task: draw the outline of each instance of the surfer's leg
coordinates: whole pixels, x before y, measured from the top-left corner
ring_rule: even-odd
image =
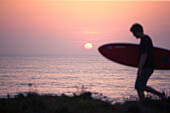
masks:
[[[145,75],[146,73],[146,77],[144,79],[144,84],[143,82],[145,89],[144,90],[151,93],[159,96],[160,98],[164,98],[165,96],[165,94],[163,93],[161,93],[158,91],[149,86],[146,86],[147,82],[149,78],[153,72],[153,70],[147,69]]]
[[[142,101],[144,100],[144,90],[141,85],[142,85],[142,78],[138,76],[137,75],[135,86],[135,90],[136,88],[138,96],[141,102]]]
[[[158,96],[162,99],[166,98],[165,97],[165,93],[164,92],[162,93],[152,88],[153,87],[146,86],[145,91],[149,92]]]
[[[153,69],[142,69],[142,72],[140,77],[138,76],[136,80],[135,89],[137,90],[138,94],[139,97],[142,102],[145,98],[144,93],[145,88],[146,90],[146,85],[149,78],[153,72]]]
[[[143,69],[142,72],[141,80],[142,78],[141,82],[141,86],[142,90],[146,90],[147,85],[146,85],[148,81],[148,80],[153,72],[153,69]]]
[[[140,100],[140,101],[144,101],[145,97],[144,95],[144,91],[137,90],[138,96]]]

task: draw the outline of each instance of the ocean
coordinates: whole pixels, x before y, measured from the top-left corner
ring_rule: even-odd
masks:
[[[6,97],[8,93],[9,95],[13,96],[19,93],[24,93],[34,91],[40,94],[54,94],[58,95],[63,94],[71,95],[74,93],[78,93],[84,91],[89,91],[99,96],[103,96],[113,100],[114,101],[120,101],[124,98],[131,96],[137,96],[134,86],[136,78],[137,68],[130,67],[119,64],[108,60],[100,55],[72,55],[74,56],[66,55],[54,55],[48,56],[43,55],[21,56],[10,56],[0,55],[0,97]],[[148,84],[159,91],[170,91],[170,71],[162,70],[155,70],[148,82]]]

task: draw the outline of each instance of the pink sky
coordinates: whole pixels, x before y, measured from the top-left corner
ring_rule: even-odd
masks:
[[[98,54],[97,48],[101,45],[107,43],[123,42],[134,43],[139,43],[139,39],[137,41],[129,31],[130,26],[134,23],[138,22],[142,24],[146,33],[151,37],[155,46],[163,47],[170,50],[170,41],[169,37],[170,33],[170,2],[124,2],[126,1],[118,2],[113,2],[96,1],[98,0],[87,2],[81,1],[65,1],[65,2],[54,0],[1,0],[0,3],[0,54],[11,53],[16,54],[20,53],[21,54]],[[94,45],[93,49],[88,50],[84,49],[84,43],[90,42]]]

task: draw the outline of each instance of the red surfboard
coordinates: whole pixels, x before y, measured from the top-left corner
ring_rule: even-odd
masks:
[[[111,60],[112,61],[114,61],[118,63],[134,67],[138,67],[138,50],[139,46],[136,44],[117,43],[113,43],[115,44],[107,44],[100,47],[99,48],[99,52],[105,57]],[[170,51],[168,50],[155,47],[154,48],[155,67],[156,66],[155,68],[161,70],[169,70],[170,68]]]

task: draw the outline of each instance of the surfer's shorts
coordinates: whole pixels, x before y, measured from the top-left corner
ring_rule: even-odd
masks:
[[[149,78],[152,74],[154,70],[155,69],[150,69],[144,68],[146,69],[142,69],[141,76],[139,77],[138,75],[137,77],[135,85],[135,89],[138,91],[144,91],[146,87],[147,82]]]

